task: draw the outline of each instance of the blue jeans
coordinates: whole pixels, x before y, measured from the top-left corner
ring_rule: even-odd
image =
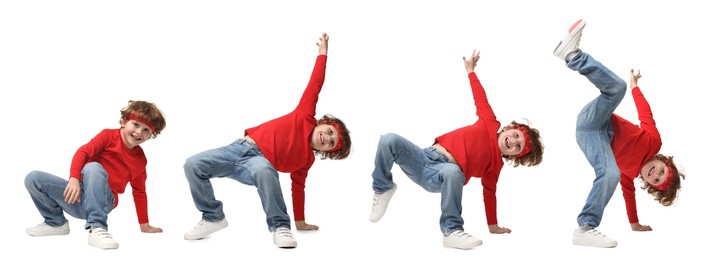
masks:
[[[28,174],[25,179],[25,186],[29,193],[36,207],[44,218],[47,225],[54,227],[61,226],[68,222],[63,213],[63,211],[76,218],[86,220],[85,229],[101,228],[108,229],[107,221],[108,215],[112,210],[114,205],[114,198],[110,187],[108,183],[108,174],[101,164],[96,162],[92,162],[85,165],[81,173],[83,178],[80,182],[81,194],[80,201],[70,204],[64,200],[63,193],[69,182],[69,181],[48,173],[39,171],[33,171]]]
[[[291,227],[290,217],[288,215],[279,180],[279,174],[264,156],[255,143],[243,139],[239,139],[229,145],[223,147],[205,151],[192,156],[185,161],[184,168],[186,178],[189,184],[193,200],[198,210],[202,212],[202,219],[207,221],[214,222],[224,219],[223,203],[215,198],[214,191],[210,179],[226,177],[236,180],[244,184],[256,187],[264,210],[266,214],[266,222],[270,231],[274,230],[279,227]]]
[[[620,171],[611,147],[613,135],[611,116],[622,100],[626,92],[626,82],[588,54],[580,51],[578,55],[567,64],[569,68],[587,77],[600,91],[600,95],[587,104],[578,115],[576,125],[576,139],[579,146],[596,173],[592,188],[581,212],[576,219],[580,227],[594,228],[600,225],[604,210],[611,198],[620,180]]]
[[[450,162],[444,154],[432,147],[422,149],[401,136],[394,134],[387,134],[380,137],[375,160],[375,168],[372,174],[374,191],[380,193],[384,192],[392,188],[394,183],[391,170],[395,162],[411,180],[429,192],[436,193],[441,193],[441,206],[440,229],[446,235],[458,230],[463,230],[464,221],[462,217],[462,195],[465,177],[459,166]]]

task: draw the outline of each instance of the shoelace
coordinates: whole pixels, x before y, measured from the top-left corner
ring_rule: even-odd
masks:
[[[453,233],[450,235],[456,236],[462,239],[464,239],[472,237],[470,234],[462,231],[458,231]]]
[[[97,236],[101,238],[101,239],[105,239],[110,238],[112,239],[112,235],[105,230],[103,229],[96,229],[92,231],[97,235],[95,236]]]
[[[383,194],[379,194],[375,193],[373,199],[373,206],[377,206],[379,202],[382,195]]]
[[[280,228],[276,230],[277,235],[281,237],[293,237],[291,230],[283,228]]]
[[[594,236],[598,237],[602,237],[606,236],[604,235],[600,232],[595,229],[592,229],[586,232]]]

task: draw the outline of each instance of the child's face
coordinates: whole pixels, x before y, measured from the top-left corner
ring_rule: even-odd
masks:
[[[312,133],[311,138],[311,144],[313,149],[324,152],[333,149],[337,145],[340,140],[338,140],[338,133],[336,129],[330,125],[326,124],[321,124],[316,126]]]
[[[658,186],[662,184],[667,179],[669,170],[666,164],[661,160],[657,158],[652,158],[641,168],[640,173],[644,180],[653,186]]]
[[[512,156],[519,154],[524,148],[525,142],[525,138],[523,134],[520,130],[514,129],[509,129],[500,133],[498,137],[498,142],[499,148],[501,153],[505,155]]]
[[[121,123],[121,136],[124,143],[130,150],[150,139],[152,132],[148,126],[138,121],[132,120],[123,121]]]

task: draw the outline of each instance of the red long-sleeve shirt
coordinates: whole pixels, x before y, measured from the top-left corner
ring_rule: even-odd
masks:
[[[466,178],[464,185],[467,184],[471,177],[476,177],[481,178],[486,216],[488,225],[493,225],[498,223],[497,216],[496,186],[500,172],[504,164],[501,155],[497,142],[497,133],[500,128],[500,123],[497,119],[487,99],[486,94],[475,72],[468,73],[476,109],[478,119],[474,124],[460,128],[435,138],[435,142],[441,144],[457,161]]]
[[[635,223],[639,222],[636,208],[634,179],[638,177],[641,167],[656,154],[659,152],[662,144],[661,138],[652,114],[651,108],[639,88],[640,87],[636,87],[631,90],[636,107],[640,124],[636,125],[615,114],[612,117],[612,124],[614,135],[611,145],[613,151],[619,168],[621,172],[621,184],[628,217],[630,223]]]
[[[318,55],[310,80],[297,107],[290,113],[257,126],[245,130],[245,135],[249,135],[255,142],[264,155],[277,171],[291,173],[293,210],[295,221],[305,220],[304,210],[305,206],[305,184],[309,169],[316,160],[310,140],[311,133],[317,124],[315,113],[318,96],[324,83],[327,57],[326,55]]]
[[[115,200],[113,207],[117,207],[118,203],[118,194],[123,194],[128,182],[130,183],[139,224],[149,223],[147,202],[146,187],[145,182],[147,177],[146,170],[147,159],[141,147],[137,146],[130,150],[123,141],[120,133],[120,129],[104,129],[87,143],[79,148],[74,155],[72,161],[70,171],[70,177],[82,180],[81,172],[84,166],[90,162],[96,162],[101,164],[108,174],[108,182]]]

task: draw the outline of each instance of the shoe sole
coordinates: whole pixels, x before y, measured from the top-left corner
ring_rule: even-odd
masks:
[[[584,243],[580,241],[574,240],[573,239],[573,244],[579,246],[597,247],[602,248],[614,248],[617,246],[617,242],[615,243],[606,244],[588,243]]]
[[[26,231],[26,235],[27,234],[31,236],[52,236],[63,235],[67,235],[71,232],[68,230],[64,231],[56,232],[38,232]]]
[[[388,200],[386,204],[384,206],[379,217],[376,218],[372,216],[372,214],[371,213],[370,221],[374,223],[378,222],[385,214],[390,201]],[[392,189],[389,190],[390,194],[389,193],[390,199],[394,194],[396,190],[397,186],[396,184],[395,184]]]
[[[94,244],[89,241],[89,245],[97,247],[103,249],[115,249],[119,248],[119,246],[118,244],[114,245],[106,245]]]
[[[276,244],[276,246],[278,246],[280,248],[296,248],[297,246],[297,242],[292,242],[294,243],[290,243]]]
[[[474,248],[483,245],[482,240],[479,240],[469,245],[465,245],[465,246],[452,243],[443,243],[443,246],[449,248],[461,249],[466,250]]]
[[[571,26],[568,33],[555,48],[554,52],[554,55],[558,56],[563,50],[566,46],[565,43],[566,43],[570,42],[573,37],[578,33],[582,31],[586,24],[586,22],[582,19],[580,19]]]

